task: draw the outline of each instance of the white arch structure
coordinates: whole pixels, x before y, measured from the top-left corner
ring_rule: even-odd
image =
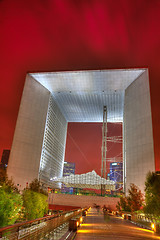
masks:
[[[123,122],[123,152],[124,174],[124,187],[125,191],[129,187],[130,183],[134,183],[143,190],[145,179],[147,172],[155,170],[152,125],[148,69],[119,69],[117,70],[101,70],[79,71],[54,72],[38,73],[27,73],[19,111],[8,167],[8,174],[20,188],[26,187],[26,183],[30,183],[34,178],[38,178],[47,185],[52,185],[51,178],[62,176],[66,140],[67,126],[68,122],[103,122],[103,106],[107,106],[107,122]]]

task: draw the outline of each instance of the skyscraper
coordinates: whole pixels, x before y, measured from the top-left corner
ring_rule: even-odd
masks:
[[[1,159],[1,165],[3,168],[7,168],[9,159],[10,151],[11,150],[3,150],[2,156]]]
[[[110,180],[113,180],[116,184],[116,189],[119,189],[123,187],[123,163],[121,162],[112,162],[114,163],[110,163]]]
[[[63,173],[64,178],[66,176],[70,176],[71,174],[75,174],[75,163],[68,162],[64,162]],[[61,189],[62,192],[67,193],[65,192],[72,193],[73,193],[73,188],[69,187],[66,187],[65,184],[62,184]]]

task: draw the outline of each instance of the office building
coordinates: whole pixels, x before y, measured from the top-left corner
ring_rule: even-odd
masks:
[[[113,180],[114,181],[116,185],[116,189],[122,189],[123,185],[123,163],[121,162],[112,162],[114,163],[110,163],[110,180]]]
[[[67,126],[68,122],[103,122],[103,107],[107,105],[107,122],[123,122],[123,176],[124,190],[129,188],[130,183],[135,183],[143,192],[146,175],[148,171],[155,171],[155,165],[153,139],[149,80],[148,69],[145,68],[141,69],[96,70],[84,71],[53,72],[39,73],[27,73],[19,111],[8,167],[8,176],[13,178],[16,184],[20,184],[22,188],[26,186],[26,182],[30,183],[33,179],[37,178],[43,183],[49,186],[53,184],[50,179],[62,176],[66,141]]]
[[[9,159],[10,152],[11,151],[7,149],[6,151],[6,149],[4,150],[3,151],[1,159],[1,167],[6,168],[7,168]]]
[[[70,176],[71,174],[75,174],[75,163],[67,162],[65,160],[63,170],[63,177]],[[61,189],[62,192],[65,193],[73,193],[73,188],[69,187],[66,187],[65,184],[62,184]]]

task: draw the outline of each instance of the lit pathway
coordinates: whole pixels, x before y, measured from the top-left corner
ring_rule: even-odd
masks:
[[[88,213],[86,217],[84,217],[84,221],[80,228],[78,229],[77,234],[75,238],[75,240],[83,240],[87,239],[92,240],[99,240],[106,239],[117,240],[121,239],[125,240],[138,239],[147,239],[145,240],[152,239],[160,239],[160,236],[155,234],[153,231],[148,230],[140,228],[133,224],[128,221],[124,220],[119,217],[113,216],[105,216],[105,219],[102,212],[98,213],[97,213],[96,209],[92,208]]]

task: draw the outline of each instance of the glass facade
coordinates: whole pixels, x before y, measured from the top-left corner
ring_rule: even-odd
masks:
[[[113,162],[115,163],[110,163],[110,180],[113,180],[116,184],[116,188],[121,188],[123,185],[123,163],[121,162]]]
[[[63,177],[68,176],[72,175],[70,174],[75,174],[75,163],[65,162],[64,161],[63,176]],[[65,184],[62,184],[61,191],[65,193],[67,192],[68,193],[73,193],[73,188],[69,187],[66,187]]]
[[[40,181],[44,182],[48,182],[49,185],[52,185],[50,179],[56,177],[60,177],[62,176],[63,168],[64,157],[66,140],[67,124],[67,123],[54,100],[53,96],[51,94],[50,96],[49,105],[48,110],[45,129],[41,157],[40,166],[39,177]],[[54,187],[58,187],[56,186],[51,186]]]

